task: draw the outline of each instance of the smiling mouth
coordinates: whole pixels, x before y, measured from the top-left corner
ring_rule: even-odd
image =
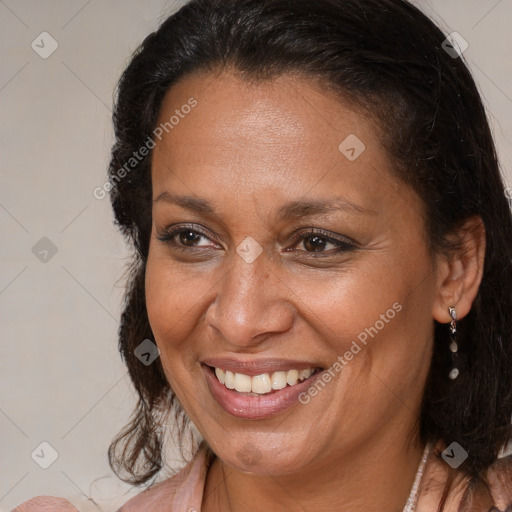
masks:
[[[236,373],[216,367],[208,366],[219,382],[227,389],[232,390],[251,396],[265,395],[288,387],[292,387],[303,382],[322,370],[320,367],[314,367],[300,370],[292,369],[285,371],[277,371],[270,373],[264,373],[252,376],[240,373]]]

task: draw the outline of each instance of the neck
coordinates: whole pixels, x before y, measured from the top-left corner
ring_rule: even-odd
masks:
[[[333,454],[321,462],[290,475],[258,475],[247,473],[226,465],[217,457],[211,466],[206,483],[204,512],[211,512],[221,510],[228,512],[254,512],[264,510],[285,510],[301,512],[309,510],[336,512],[382,510],[397,512],[402,512],[409,496],[425,448],[418,443],[408,444],[397,444],[396,437],[388,442],[367,443],[343,454]]]

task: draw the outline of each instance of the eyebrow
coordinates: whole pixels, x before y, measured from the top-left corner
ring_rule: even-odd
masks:
[[[321,214],[331,213],[337,211],[341,211],[363,215],[377,215],[376,211],[372,209],[363,207],[347,200],[346,198],[337,197],[329,200],[297,200],[286,203],[279,208],[278,213],[278,221],[289,219],[294,219]],[[177,205],[185,209],[206,215],[216,216],[212,203],[204,199],[192,196],[183,196],[164,191],[157,198],[153,200],[153,203],[164,201],[168,203]]]

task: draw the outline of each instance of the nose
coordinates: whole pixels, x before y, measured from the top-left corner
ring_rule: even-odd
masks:
[[[208,308],[205,319],[211,335],[233,350],[258,346],[266,340],[277,334],[283,333],[292,328],[294,317],[294,309],[290,300],[291,291],[271,267],[263,254],[250,264],[237,255],[234,256],[234,264],[217,286],[217,291],[215,299]]]

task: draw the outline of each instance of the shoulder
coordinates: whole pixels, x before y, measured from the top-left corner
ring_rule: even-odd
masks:
[[[480,478],[470,478],[464,473],[446,463],[442,456],[444,445],[440,443],[432,451],[425,469],[421,485],[417,509],[418,512],[430,512],[438,510],[440,503],[445,502],[444,510],[448,512],[512,512],[512,455],[495,460]]]
[[[462,502],[465,506],[461,510],[469,512],[512,512],[512,455],[497,459],[487,470],[483,476],[479,479],[474,479],[465,487]]]
[[[499,510],[508,511],[512,511],[512,454],[498,459],[497,459],[487,472],[486,478],[493,501],[494,506]]]
[[[134,512],[142,510],[150,510],[154,512],[186,512],[196,510],[200,510],[208,468],[213,458],[213,454],[203,441],[193,460],[174,476],[143,491],[123,505],[117,512]]]
[[[11,511],[14,512],[78,512],[78,510],[67,500],[60,498],[45,496],[37,496],[25,502]]]
[[[208,469],[213,459],[214,455],[204,442],[200,446],[198,451],[190,463],[172,477],[155,485],[135,496],[122,506],[117,512],[139,512],[144,509],[153,512],[190,512],[194,510],[200,511],[204,486]],[[10,512],[80,512],[67,500],[62,498],[45,496],[37,496],[16,507]]]

